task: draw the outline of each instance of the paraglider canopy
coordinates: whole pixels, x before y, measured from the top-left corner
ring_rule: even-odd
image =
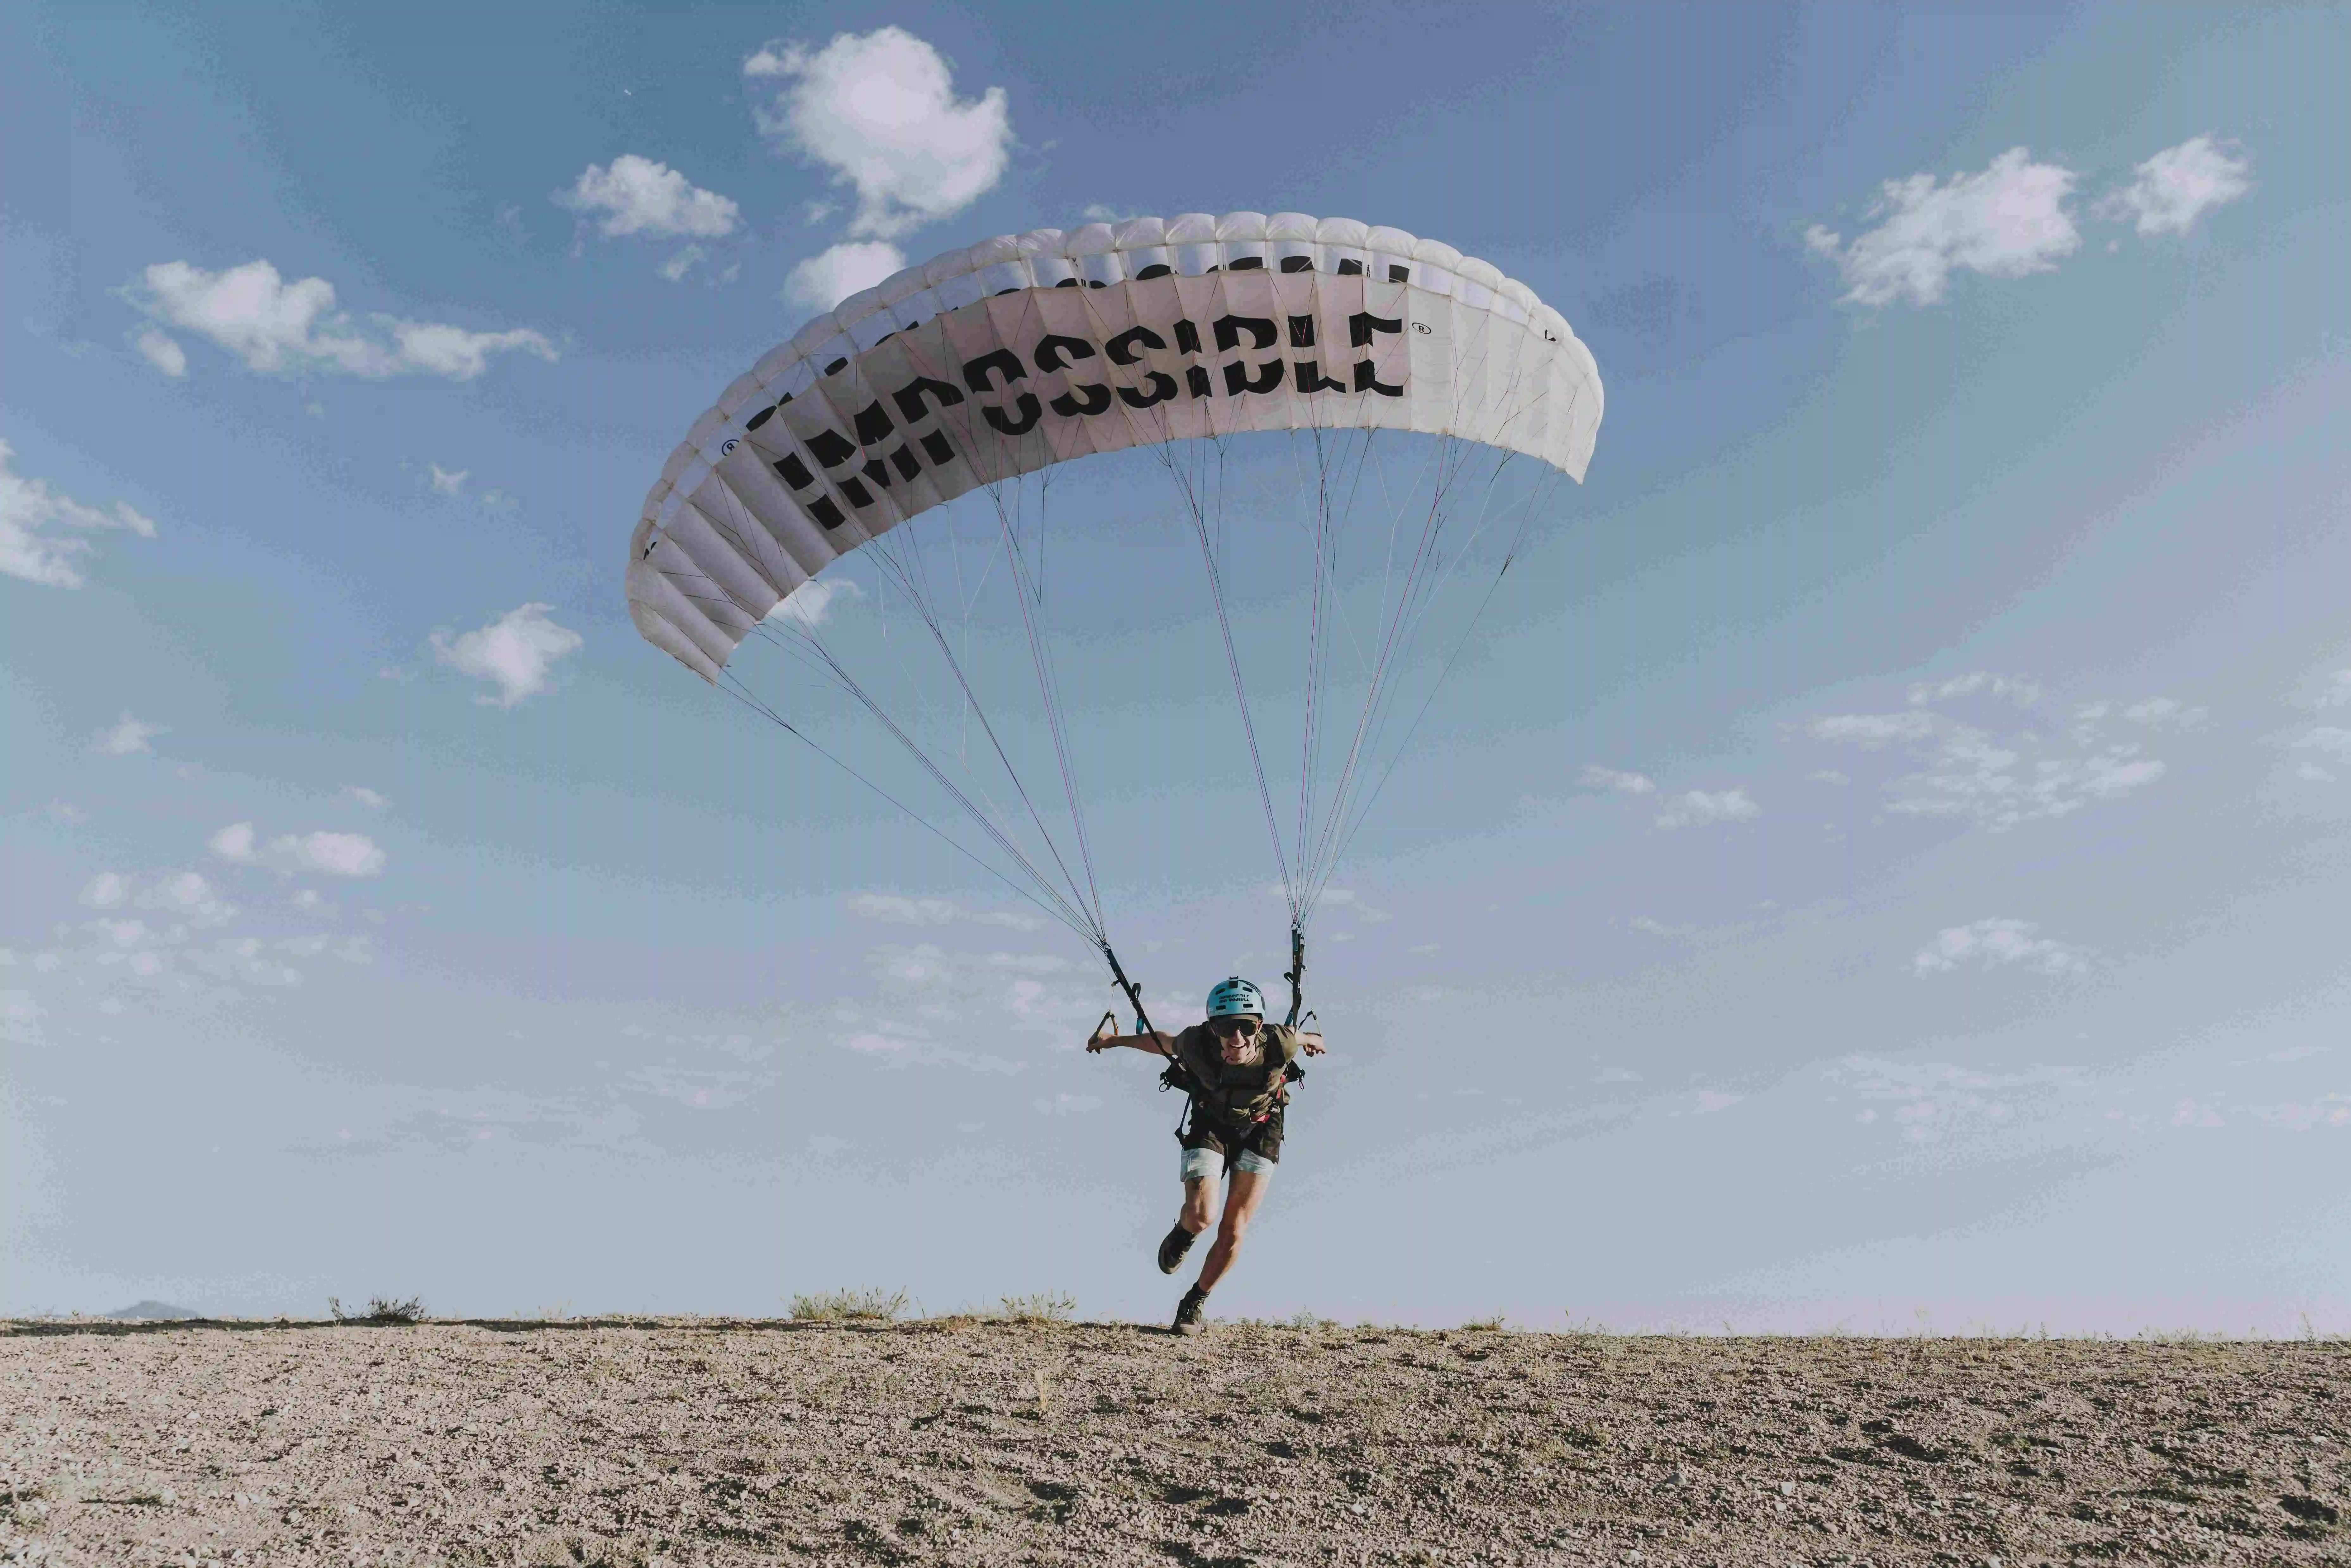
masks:
[[[1589,462],[1604,403],[1596,365],[1562,318],[1521,284],[1439,242],[1348,220],[1236,212],[997,236],[904,270],[810,322],[730,387],[673,454],[643,504],[626,580],[632,621],[647,638],[711,681],[773,605],[840,558],[917,514],[977,487],[1077,457],[1150,443],[1266,430],[1392,428],[1453,436],[1534,457],[1580,480]]]

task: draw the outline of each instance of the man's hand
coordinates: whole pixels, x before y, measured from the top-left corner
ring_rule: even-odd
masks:
[[[1114,1012],[1106,1011],[1086,1042],[1085,1048],[1089,1053],[1100,1053],[1117,1035]]]
[[[1302,1052],[1309,1056],[1318,1056],[1324,1053],[1325,1048],[1322,1036],[1318,1032],[1300,1032],[1298,1039]]]

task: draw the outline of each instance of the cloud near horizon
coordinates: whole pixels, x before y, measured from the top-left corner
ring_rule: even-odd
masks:
[[[348,312],[337,308],[335,288],[322,277],[308,277],[287,283],[266,258],[214,273],[179,260],[150,266],[122,297],[156,322],[206,337],[257,373],[281,375],[341,373],[374,380],[419,371],[465,382],[482,375],[496,354],[521,351],[554,363],[560,356],[547,337],[528,328],[483,333],[447,324],[413,321],[381,313],[373,314],[374,332],[362,329]],[[172,351],[184,371],[184,357],[172,341]]]

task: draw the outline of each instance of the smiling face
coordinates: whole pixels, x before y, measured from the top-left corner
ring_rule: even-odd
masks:
[[[1208,1025],[1217,1039],[1223,1061],[1228,1065],[1238,1065],[1253,1059],[1259,1049],[1262,1036],[1261,1019],[1255,1014],[1238,1014],[1211,1019]]]

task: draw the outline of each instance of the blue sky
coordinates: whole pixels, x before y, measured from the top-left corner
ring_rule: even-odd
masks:
[[[0,1311],[101,1310],[146,1295],[218,1312],[317,1312],[328,1293],[422,1291],[440,1311],[772,1311],[795,1290],[903,1285],[934,1312],[1061,1288],[1089,1314],[1158,1317],[1174,1293],[1145,1260],[1176,1207],[1172,1113],[1140,1058],[1091,1060],[1076,1045],[1112,995],[1088,950],[638,639],[619,585],[628,528],[671,448],[726,384],[841,290],[988,235],[1147,213],[1293,210],[1395,225],[1489,259],[1563,313],[1599,361],[1609,405],[1587,484],[1559,486],[1340,874],[1317,935],[1314,1000],[1333,1047],[1302,1088],[1275,1191],[1217,1311],[1386,1319],[1883,1327],[2351,1327],[2351,467],[2341,259],[2351,238],[2350,24],[2329,7],[1507,8],[1431,30],[1425,9],[475,9],[215,15],[74,5],[0,17],[0,120],[16,168],[0,194]],[[1235,968],[1271,982],[1284,921],[1194,550],[1162,491],[1108,459],[1071,465],[1054,505],[1077,517],[1055,613],[1114,936],[1171,1008]],[[1278,653],[1303,586],[1270,549],[1235,586],[1271,724],[1290,712]],[[842,598],[844,636],[883,610]]]

